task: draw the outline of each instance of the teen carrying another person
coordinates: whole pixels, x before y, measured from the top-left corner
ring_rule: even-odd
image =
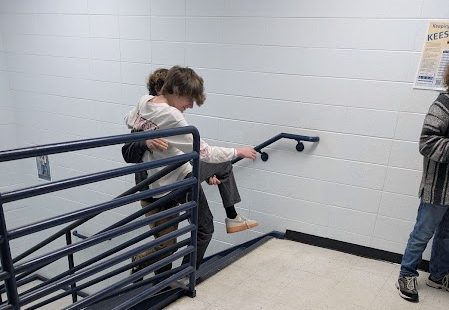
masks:
[[[126,115],[125,120],[128,127],[134,130],[154,130],[189,126],[182,113],[187,109],[192,108],[194,101],[199,107],[205,100],[203,80],[193,69],[176,66],[169,70],[164,84],[158,96],[146,95],[141,98],[137,106]],[[200,182],[206,180],[210,183],[218,185],[227,216],[225,220],[227,232],[236,232],[257,226],[257,222],[238,215],[235,210],[234,205],[241,201],[232,170],[231,160],[237,157],[256,159],[256,152],[252,147],[232,148],[217,147],[208,145],[205,141],[201,140],[200,151]],[[213,234],[213,217],[210,211],[207,200],[200,185],[199,192],[197,248],[197,266],[199,266]],[[156,149],[151,151],[145,151],[142,158],[145,162],[174,156],[192,151],[192,135],[180,135],[166,138],[168,148],[163,151]],[[192,169],[191,164],[187,163],[152,184],[151,189],[183,179],[191,174]],[[148,175],[152,175],[163,168],[148,170]],[[177,202],[181,203],[185,201],[185,196],[177,198]],[[156,199],[161,197],[152,197]]]

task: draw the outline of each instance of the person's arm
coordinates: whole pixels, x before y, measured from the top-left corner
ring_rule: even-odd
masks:
[[[229,161],[237,157],[256,159],[256,151],[251,147],[245,147],[236,149],[232,148],[221,147],[208,145],[204,140],[200,139],[200,159],[205,162],[214,163],[219,163]],[[168,144],[173,146],[185,153],[192,152],[193,138],[191,134],[185,134],[171,137],[167,137]],[[188,126],[188,124],[184,118],[176,123],[174,127],[181,127]]]
[[[127,143],[126,144],[122,146],[122,155],[126,163],[138,163],[142,161],[142,158],[144,154],[148,149],[145,140],[140,141]]]
[[[448,95],[440,95],[440,97],[431,105],[425,118],[419,143],[419,149],[421,154],[433,161],[443,163],[449,163],[449,138],[447,137],[449,122],[449,99]]]

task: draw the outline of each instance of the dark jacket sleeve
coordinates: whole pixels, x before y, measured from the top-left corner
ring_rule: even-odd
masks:
[[[133,142],[123,145],[122,150],[122,155],[126,163],[138,163],[142,161],[142,158],[144,154],[148,149],[144,140],[141,141]]]
[[[449,96],[446,94],[441,94],[438,98],[431,106],[428,113],[425,118],[419,144],[420,153],[424,156],[436,162],[445,163],[449,163],[449,140],[448,136],[449,122]]]

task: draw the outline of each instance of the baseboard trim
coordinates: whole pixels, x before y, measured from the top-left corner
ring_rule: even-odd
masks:
[[[385,261],[400,264],[403,256],[400,254],[373,248],[350,243],[336,240],[303,233],[291,230],[287,230],[285,234],[285,239],[300,242],[306,244],[334,250],[367,258]],[[423,260],[418,267],[418,269],[428,272],[429,266],[429,261]]]

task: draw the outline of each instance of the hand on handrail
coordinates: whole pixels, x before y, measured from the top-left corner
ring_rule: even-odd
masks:
[[[247,146],[249,147],[236,148],[236,153],[237,157],[244,158],[246,158],[254,160],[256,159],[257,152],[256,151],[253,147],[251,147]]]

